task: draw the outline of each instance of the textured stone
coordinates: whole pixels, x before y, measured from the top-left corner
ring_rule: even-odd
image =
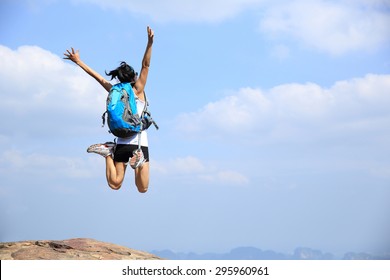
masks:
[[[86,260],[157,260],[161,258],[146,252],[139,251],[115,244],[98,241],[93,239],[83,238],[74,238],[76,239],[71,239],[59,241],[48,240],[32,241],[10,242],[0,243],[0,259],[4,260]]]

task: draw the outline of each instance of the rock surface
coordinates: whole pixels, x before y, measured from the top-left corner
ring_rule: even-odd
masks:
[[[110,243],[103,242],[92,239],[82,238],[74,238],[76,239],[71,239],[59,241],[48,240],[32,241],[10,242],[0,243],[0,260],[159,260],[160,258],[149,253],[135,250],[122,246]]]

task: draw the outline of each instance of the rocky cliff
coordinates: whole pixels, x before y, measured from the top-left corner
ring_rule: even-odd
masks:
[[[0,260],[132,260],[157,260],[161,258],[146,252],[139,251],[118,245],[85,238],[74,238],[76,239],[71,239],[59,241],[48,240],[32,241],[10,242],[0,243]]]

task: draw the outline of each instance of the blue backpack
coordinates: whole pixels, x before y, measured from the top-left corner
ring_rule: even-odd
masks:
[[[130,83],[119,83],[114,85],[113,85],[108,95],[106,105],[106,112],[102,115],[103,123],[103,127],[105,124],[106,116],[107,114],[107,121],[110,132],[118,137],[124,138],[129,137],[149,128],[152,123],[158,129],[158,125],[154,122],[148,109],[148,104],[145,93],[145,106],[142,112],[137,112],[136,100],[134,92]]]

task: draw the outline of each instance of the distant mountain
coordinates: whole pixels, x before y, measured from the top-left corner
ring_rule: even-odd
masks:
[[[181,253],[183,252],[176,253],[170,250],[152,251],[151,253],[162,258],[172,260],[332,260],[336,259],[351,260],[390,260],[390,253],[385,255],[379,256],[372,255],[365,253],[347,253],[341,258],[336,258],[332,253],[324,253],[319,250],[308,248],[300,247],[296,249],[293,254],[278,253],[271,250],[264,251],[254,247],[238,247],[227,253],[213,253],[197,254],[192,252],[188,253]]]
[[[388,253],[381,255],[373,255],[366,253],[356,253],[350,252],[345,254],[343,259],[348,260],[390,260],[390,253]]]

